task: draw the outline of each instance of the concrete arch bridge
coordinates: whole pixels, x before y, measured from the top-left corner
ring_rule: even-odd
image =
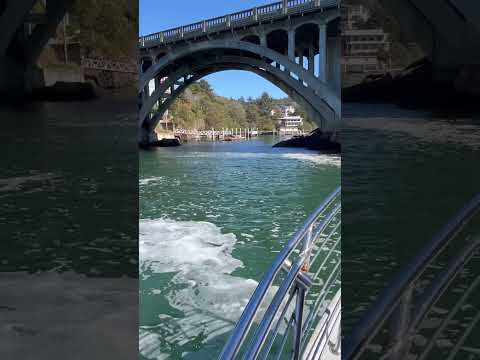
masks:
[[[7,95],[20,95],[29,90],[35,77],[34,70],[34,65],[48,41],[55,33],[57,27],[75,0],[0,0],[0,93]],[[39,13],[35,11],[34,7],[39,2],[43,4],[45,10]]]
[[[313,121],[325,132],[334,137],[340,127],[341,111],[340,89],[341,85],[340,60],[341,53],[340,20],[340,0],[284,0],[279,2],[215,18],[141,37],[139,41],[141,73],[139,91],[140,106],[138,123],[140,144],[147,145],[157,140],[154,129],[164,114],[175,100],[190,84],[212,73],[228,70],[242,70],[255,73],[276,85],[303,107]]]

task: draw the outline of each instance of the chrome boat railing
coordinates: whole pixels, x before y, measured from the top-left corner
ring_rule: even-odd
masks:
[[[343,358],[348,360],[359,359],[387,359],[391,360],[410,359],[467,359],[480,358],[480,309],[480,274],[480,193],[461,209],[433,238],[411,263],[400,272],[398,277],[373,304],[348,338],[344,339]],[[476,328],[477,339],[472,340],[477,346],[465,346],[465,341],[473,333]],[[455,357],[462,351],[461,357]],[[444,303],[449,305],[442,309]],[[432,323],[436,324],[432,329]]]
[[[243,312],[231,336],[220,355],[220,360],[243,359],[322,359],[317,355],[329,352],[340,357],[340,331],[341,227],[341,209],[340,188],[337,188],[309,217],[286,244],[264,275]]]

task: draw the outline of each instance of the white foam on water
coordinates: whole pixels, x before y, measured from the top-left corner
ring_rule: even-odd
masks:
[[[319,165],[327,165],[341,167],[341,157],[336,155],[316,154],[294,153],[289,153],[287,154],[282,154],[282,157],[289,159],[296,160],[312,162]]]
[[[58,175],[53,173],[42,173],[38,174],[32,175],[27,176],[15,177],[0,179],[0,192],[19,191],[22,189],[22,185],[26,183],[35,182],[41,182],[54,179],[58,177]]]
[[[142,179],[139,180],[139,184],[143,186],[151,183],[160,182],[164,180],[166,178],[161,176],[159,177],[154,177]]]
[[[182,312],[184,317],[174,317],[167,314],[159,314],[161,321],[154,328],[142,327],[140,331],[140,351],[143,356],[152,359],[161,358],[168,353],[170,347],[176,347],[184,345],[201,335],[206,342],[231,330],[244,308],[258,283],[254,280],[231,276],[233,271],[243,266],[242,262],[231,255],[236,243],[235,234],[222,234],[220,228],[208,222],[182,222],[163,219],[156,220],[144,220],[140,222],[140,271],[151,273],[175,273],[167,291],[163,292],[170,306]]]

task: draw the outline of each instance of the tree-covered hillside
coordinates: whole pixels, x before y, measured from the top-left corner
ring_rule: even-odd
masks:
[[[294,104],[290,99],[274,99],[266,93],[255,99],[249,98],[231,99],[216,95],[209,84],[206,80],[202,80],[191,85],[183,94],[179,96],[170,109],[169,114],[176,127],[187,128],[207,129],[214,128],[218,129],[225,128],[257,128],[263,130],[273,130],[275,127],[276,119],[270,115],[270,111],[279,105]],[[310,130],[315,127],[307,120],[305,123],[305,130]],[[300,115],[302,115],[301,109],[295,106],[299,111]]]
[[[117,59],[136,59],[137,51],[138,27],[138,1],[134,0],[76,0],[70,12],[72,21],[72,31],[78,30],[78,37],[84,51],[89,54]]]

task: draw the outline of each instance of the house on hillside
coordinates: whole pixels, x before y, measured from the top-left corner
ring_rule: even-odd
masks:
[[[381,28],[365,28],[363,24],[367,22],[372,15],[369,9],[362,5],[347,5],[342,8],[342,66],[345,73],[357,74],[378,73],[383,73],[391,69],[390,48],[390,36]]]
[[[292,105],[285,105],[271,110],[271,115],[277,118],[276,131],[281,135],[295,135],[303,133],[302,126],[303,128],[303,119],[301,116],[295,115],[296,111],[295,107]]]

